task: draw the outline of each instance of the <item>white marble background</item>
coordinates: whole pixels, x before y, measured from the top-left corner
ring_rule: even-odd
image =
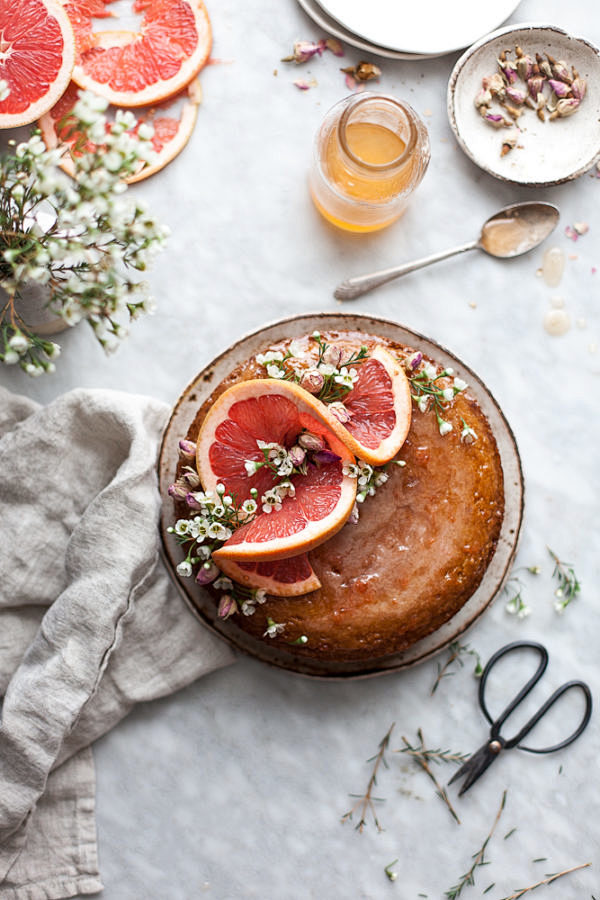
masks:
[[[600,259],[600,180],[591,173],[572,184],[534,193],[497,182],[466,160],[453,139],[445,114],[446,83],[457,54],[426,62],[382,62],[381,90],[407,99],[428,122],[432,146],[431,168],[403,220],[378,236],[354,236],[336,232],[319,219],[307,196],[306,175],[314,132],[327,108],[347,93],[337,59],[329,54],[298,70],[279,62],[296,39],[322,36],[292,0],[268,0],[252,4],[213,0],[214,55],[225,62],[203,72],[204,101],[190,146],[166,171],[137,189],[173,230],[170,246],[151,274],[159,312],[137,325],[117,355],[106,360],[83,325],[65,336],[57,374],[34,382],[15,370],[0,373],[3,384],[44,402],[79,385],[124,388],[173,401],[196,372],[232,340],[274,318],[295,313],[339,309],[331,290],[341,278],[412,258],[473,238],[486,216],[513,200],[535,197],[559,204],[562,224],[549,242],[570,254],[561,286],[550,290],[536,274],[544,251],[505,263],[474,254],[421,271],[356,302],[351,309],[394,318],[450,347],[482,376],[505,410],[521,448],[527,487],[527,508],[518,565],[541,565],[543,574],[523,577],[531,616],[522,622],[508,616],[499,600],[467,636],[485,660],[502,643],[521,638],[542,640],[550,649],[551,664],[534,703],[563,681],[577,676],[590,682],[597,700],[599,619],[598,406],[600,365],[598,295]],[[466,871],[489,830],[504,789],[509,789],[506,810],[486,856],[490,862],[461,896],[478,896],[495,881],[486,898],[497,900],[551,872],[589,861],[595,865],[557,883],[550,896],[564,900],[586,900],[600,893],[597,745],[600,735],[598,711],[584,737],[565,751],[539,758],[517,751],[505,755],[463,799],[456,801],[463,825],[454,823],[425,774],[394,752],[379,780],[381,834],[370,821],[362,835],[340,822],[354,792],[364,791],[378,743],[394,720],[393,750],[422,727],[429,745],[470,752],[486,739],[470,660],[430,698],[436,660],[403,674],[350,683],[308,681],[243,659],[175,696],[139,709],[96,746],[100,862],[107,900],[172,900],[252,898],[439,898]],[[511,21],[548,21],[600,44],[600,22],[594,0],[523,0]],[[552,567],[546,544],[574,564],[584,587],[562,618],[553,609]],[[566,337],[552,338],[543,331],[543,315],[560,295],[574,323]],[[574,244],[564,236],[564,226],[589,221],[590,232]],[[290,83],[298,76],[316,77],[318,86],[303,94]],[[565,703],[554,722],[556,734],[573,720]],[[398,856],[398,880],[388,883],[383,868]],[[503,675],[506,697],[519,682],[512,669]],[[348,47],[346,65],[364,56]]]

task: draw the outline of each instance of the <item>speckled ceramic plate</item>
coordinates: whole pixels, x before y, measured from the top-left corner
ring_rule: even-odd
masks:
[[[161,531],[166,565],[180,593],[192,611],[213,631],[235,648],[269,664],[303,675],[341,679],[363,677],[397,671],[423,661],[446,647],[476,621],[499,593],[507,577],[516,551],[523,514],[523,480],[519,454],[513,434],[499,406],[479,377],[450,352],[432,340],[389,320],[352,314],[322,314],[299,316],[275,322],[241,339],[206,366],[183,392],[174,409],[164,434],[159,460],[159,481],[163,504]],[[317,330],[348,330],[375,334],[419,349],[444,366],[452,366],[458,375],[468,382],[470,391],[487,417],[496,439],[502,462],[505,490],[505,513],[501,533],[495,553],[477,590],[457,614],[440,628],[402,653],[359,662],[335,663],[295,656],[292,648],[288,651],[255,639],[236,626],[234,618],[224,621],[217,618],[214,600],[207,591],[190,579],[180,579],[174,571],[183,557],[176,543],[166,530],[173,520],[173,507],[167,488],[173,481],[178,459],[178,442],[187,432],[199,408],[215,387],[234,367],[269,345],[282,339],[299,337]]]
[[[462,149],[476,165],[499,179],[533,187],[551,186],[574,179],[584,173],[600,159],[600,54],[597,48],[584,39],[575,37],[554,26],[533,24],[522,24],[499,30],[483,38],[467,50],[456,63],[449,80],[447,101],[450,124]],[[512,60],[516,44],[531,56],[548,53],[574,67],[587,82],[587,91],[576,113],[569,117],[542,122],[533,110],[526,108],[518,121],[520,132],[517,147],[501,157],[502,137],[509,129],[495,129],[486,124],[475,107],[474,100],[482,85],[483,78],[497,71],[497,58],[502,50],[510,50]],[[494,104],[493,112],[505,113],[498,105]],[[524,88],[525,84],[519,80],[515,85]]]

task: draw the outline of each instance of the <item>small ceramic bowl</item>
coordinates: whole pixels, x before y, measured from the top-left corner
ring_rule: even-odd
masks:
[[[456,63],[449,81],[447,102],[450,124],[462,149],[476,165],[499,179],[533,187],[556,185],[576,178],[600,160],[600,51],[586,40],[569,35],[558,27],[534,24],[522,24],[501,29],[483,38],[467,50]],[[515,60],[515,46],[520,46],[524,53],[535,59],[535,54],[549,54],[575,68],[587,84],[586,93],[577,111],[571,116],[550,120],[546,110],[546,121],[541,121],[534,110],[524,105],[519,107],[524,112],[518,120],[517,146],[501,156],[503,139],[507,134],[516,135],[513,128],[493,128],[485,122],[475,106],[475,98],[482,87],[482,79],[499,71],[497,60],[503,50],[510,51],[509,59]],[[511,117],[498,103],[494,102],[491,112]],[[518,78],[514,86],[526,90],[528,86]],[[551,93],[546,85],[544,92],[549,98]]]

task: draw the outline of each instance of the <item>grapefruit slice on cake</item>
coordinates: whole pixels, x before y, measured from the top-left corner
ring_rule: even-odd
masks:
[[[6,0],[0,0],[0,80],[5,82],[4,98],[0,102],[0,128],[15,127],[28,124],[38,118],[54,105],[68,85],[75,60],[75,39],[70,22],[62,6],[55,0],[20,0],[16,3]]]
[[[343,473],[343,467],[353,463],[354,456],[329,427],[322,404],[297,385],[287,382],[258,379],[235,384],[221,395],[209,410],[200,430],[197,443],[197,470],[205,490],[215,491],[219,482],[239,505],[252,496],[251,490],[255,488],[259,511],[254,519],[240,526],[213,556],[218,566],[225,559],[253,562],[282,559],[301,554],[322,543],[338,531],[350,516],[356,497],[356,480]],[[264,462],[264,453],[257,442],[275,443],[289,449],[304,430],[320,437],[325,444],[327,461],[308,464],[306,474],[294,474],[289,477],[295,491],[283,498],[279,509],[274,508],[268,513],[262,510],[260,498],[278,483],[273,471],[265,466],[248,476],[246,461]]]
[[[128,184],[144,180],[162,169],[180,153],[187,143],[195,126],[197,112],[202,96],[199,80],[193,80],[181,94],[166,101],[162,105],[136,112],[137,124],[133,130],[134,135],[141,123],[147,123],[153,126],[154,134],[151,142],[156,155],[153,161],[149,164],[142,166],[138,172],[124,179]],[[58,146],[68,146],[70,152],[63,155],[59,163],[60,167],[71,176],[75,176],[75,166],[73,158],[84,154],[87,147],[80,147],[80,133],[74,131],[70,114],[78,98],[79,87],[72,81],[68,89],[55,106],[39,120],[38,124],[47,148],[52,149]],[[95,144],[87,149],[95,150]]]
[[[390,461],[400,449],[406,438],[410,426],[412,410],[410,386],[402,366],[383,346],[376,346],[367,360],[356,367],[358,378],[342,402],[350,419],[342,424],[328,408],[327,413],[330,426],[338,436],[358,458],[372,465],[378,466]]]
[[[298,596],[315,590],[322,586],[309,561],[307,554],[303,553],[295,557],[276,560],[266,560],[257,562],[245,561],[236,561],[225,558],[219,559],[219,567],[223,573],[239,584],[252,588],[265,589],[269,595],[284,597]]]
[[[196,76],[208,58],[212,44],[212,32],[208,14],[201,0],[135,0],[133,11],[145,13],[138,32],[128,31],[92,31],[92,18],[101,15],[108,15],[104,0],[66,0],[65,9],[75,25],[78,55],[72,78],[80,87],[93,91],[115,105],[125,107],[134,107],[154,104],[179,92]]]

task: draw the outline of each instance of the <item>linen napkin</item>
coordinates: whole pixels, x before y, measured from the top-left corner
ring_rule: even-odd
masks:
[[[192,616],[170,582],[159,556],[158,523],[160,501],[156,481],[157,446],[169,410],[166,405],[150,398],[103,390],[74,390],[44,408],[0,388],[0,699],[0,897],[4,900],[51,900],[100,891],[95,828],[95,775],[90,743],[115,725],[136,703],[164,696],[234,659],[234,654]]]

